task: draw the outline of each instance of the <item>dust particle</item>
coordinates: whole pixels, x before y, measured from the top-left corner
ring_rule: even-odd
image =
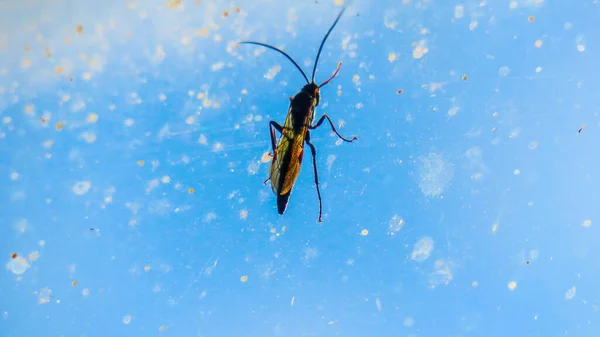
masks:
[[[334,4],[337,5],[341,5],[343,4],[343,0],[334,0]]]
[[[195,189],[193,188],[189,188],[188,192],[191,194],[193,194],[195,191]]]
[[[28,254],[28,258],[30,262],[33,262],[39,259],[40,255],[41,254],[37,251],[33,251]]]
[[[82,195],[87,194],[91,187],[91,182],[89,181],[77,181],[72,188],[72,192],[76,195]]]
[[[472,283],[472,287],[477,287],[478,286],[478,282],[477,281],[473,281]]]
[[[62,122],[58,122],[56,125],[56,129],[59,131],[61,131],[64,127],[65,123],[61,121]]]
[[[17,253],[13,253],[11,257],[13,258],[11,259],[15,259],[19,256],[18,255]]]
[[[240,277],[240,281],[243,283],[247,282],[248,278],[249,277],[245,275]]]
[[[72,286],[75,286],[73,287],[77,286],[78,282],[75,280],[73,281],[72,282]]]
[[[123,324],[127,325],[130,324],[131,320],[132,320],[132,316],[128,315],[124,316],[122,320]]]
[[[144,164],[145,164],[143,160],[139,160],[138,163],[139,166],[144,166]]]
[[[90,113],[87,118],[87,122],[90,123],[96,123],[98,119],[98,115],[95,113]]]
[[[41,304],[46,304],[50,302],[50,301],[52,290],[48,289],[50,288],[44,287],[38,294],[38,303]]]
[[[388,61],[390,62],[394,62],[396,59],[396,54],[394,52],[390,52],[388,56]]]
[[[127,118],[124,122],[124,125],[128,127],[130,127],[134,125],[134,120],[130,118],[128,120]]]
[[[161,179],[162,183],[166,184],[170,183],[171,179],[169,176],[163,176]]]
[[[517,282],[515,281],[510,281],[508,284],[508,289],[512,291],[514,291],[517,287]]]
[[[535,47],[537,48],[541,48],[541,47],[543,43],[543,41],[539,39],[535,41]]]
[[[77,24],[76,31],[78,34],[82,34],[83,32],[83,27],[80,23],[78,26]]]
[[[83,289],[82,294],[84,296],[88,296],[90,292],[88,288],[84,288],[86,289]]]
[[[428,237],[423,237],[415,243],[413,250],[411,254],[411,259],[412,259],[418,262],[422,262],[429,258],[434,247],[434,242],[432,238]]]
[[[462,76],[462,80],[464,81],[467,80],[467,75],[466,74]]]
[[[363,229],[360,234],[362,236],[367,236],[369,232],[367,229]]]
[[[571,300],[575,297],[576,293],[576,287],[573,286],[573,287],[567,290],[565,294],[565,299],[567,300]]]
[[[592,222],[590,219],[586,219],[585,221],[584,219],[583,226],[583,227],[587,227],[586,228],[591,226]]]
[[[144,271],[147,272],[152,268],[148,265],[147,264],[144,268]]]
[[[534,22],[535,18],[534,16],[529,16],[528,19],[529,22]]]
[[[247,219],[248,215],[248,211],[246,210],[241,210],[240,213],[240,219],[245,220]]]
[[[397,92],[398,95],[402,94],[403,90],[402,89],[398,89]]]
[[[498,223],[494,223],[492,227],[492,231],[493,233],[497,232],[499,224],[498,226]]]
[[[168,328],[167,326],[163,325],[159,327],[159,331],[162,332],[166,331]]]
[[[498,72],[500,76],[507,76],[509,74],[510,70],[507,66],[502,66],[504,67],[499,68],[499,71]]]
[[[222,18],[227,18],[229,16],[229,12],[228,11],[224,11],[222,15],[224,17]]]
[[[168,3],[168,7],[171,8],[177,8],[181,6],[182,4],[182,0],[169,0]]]

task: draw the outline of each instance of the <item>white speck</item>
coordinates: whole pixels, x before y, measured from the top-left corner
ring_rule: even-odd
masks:
[[[404,326],[409,327],[413,325],[414,323],[414,319],[411,317],[406,317],[403,323]]]
[[[512,9],[516,9],[518,6],[518,2],[516,1],[511,1],[509,4],[509,8]]]
[[[576,288],[574,285],[573,287],[567,290],[565,294],[565,298],[566,300],[570,300],[574,298],[576,294]]]
[[[328,155],[327,160],[327,167],[328,171],[331,171],[331,168],[333,164],[336,159],[336,156],[334,155]]]
[[[19,177],[19,173],[17,172],[11,172],[10,177],[11,180],[18,180]]]
[[[589,219],[585,219],[587,220],[584,220],[583,225],[585,227],[590,227],[592,223],[593,222]]]
[[[396,215],[395,214],[389,222],[388,225],[390,235],[394,235],[398,232],[403,228],[405,222],[400,216]]]
[[[277,74],[281,71],[281,67],[278,65],[276,65],[269,69],[267,73],[263,76],[266,76],[264,77],[270,80],[274,79]]]
[[[13,260],[12,256],[6,266],[7,270],[8,270],[17,275],[19,275],[23,274],[26,270],[30,268],[30,265],[28,261],[24,258],[20,256],[15,257]]]
[[[293,296],[291,300],[291,306],[294,306],[295,297]]]
[[[248,211],[246,210],[241,210],[240,213],[240,219],[245,220],[247,219],[248,215]]]
[[[454,116],[458,113],[456,112],[460,109],[457,107],[453,107],[448,110],[448,115],[450,116]]]
[[[213,152],[218,152],[223,150],[223,144],[218,142],[213,145]]]
[[[211,67],[211,71],[216,72],[214,71],[218,71],[222,69],[223,69],[223,68],[225,64],[224,62],[220,62],[213,64]]]
[[[42,143],[42,146],[47,149],[51,148],[53,145],[53,140],[47,140]]]
[[[195,120],[195,117],[194,116],[190,116],[186,118],[185,123],[189,125],[190,125],[194,124]]]
[[[125,120],[124,123],[125,126],[130,127],[134,125],[134,120],[130,118],[129,118]]]
[[[81,136],[86,142],[91,143],[95,142],[96,140],[96,135],[92,133],[87,132],[83,132],[82,131]]]
[[[82,291],[82,295],[84,296],[88,296],[90,292],[91,291],[87,288],[84,288]]]
[[[161,101],[165,101],[167,98],[167,96],[163,93],[162,92],[159,96],[159,100]]]
[[[47,287],[44,287],[38,294],[38,303],[41,304],[46,304],[50,302],[50,301],[52,290]]]
[[[515,169],[513,172],[514,175],[519,175],[520,174],[520,170],[519,169]]]
[[[514,291],[517,287],[517,282],[515,281],[510,281],[508,284],[508,286],[509,290]]]
[[[540,73],[542,71],[542,67],[538,66],[539,67],[536,67],[535,71],[537,72],[535,73]]]
[[[462,18],[464,15],[464,6],[462,5],[456,5],[454,11],[454,17],[458,19]]]
[[[131,320],[132,320],[132,316],[128,315],[124,316],[122,320],[123,324],[127,325],[130,324]]]
[[[472,31],[478,26],[478,21],[476,20],[474,20],[470,22],[469,26],[469,30]]]
[[[378,298],[376,298],[376,305],[379,312],[381,312],[382,308],[380,299]]]
[[[419,186],[425,195],[434,197],[440,195],[448,184],[449,184],[453,176],[454,170],[453,164],[446,161],[441,155],[435,153],[431,153],[426,157],[420,157],[420,166],[419,173],[420,179]]]
[[[535,141],[533,141],[529,143],[528,148],[532,150],[536,149],[538,147],[538,143]]]
[[[434,247],[434,242],[432,238],[428,237],[423,237],[415,243],[411,256],[412,259],[419,262],[422,262],[429,258]]]
[[[90,189],[91,187],[91,182],[89,181],[79,181],[75,183],[75,184],[72,188],[72,192],[77,195],[83,195],[87,193]]]
[[[171,179],[169,176],[163,176],[161,180],[162,182],[162,183],[166,184],[170,183]]]
[[[499,68],[498,74],[500,75],[498,76],[507,76],[509,74],[510,70],[507,66],[502,66],[504,67]]]
[[[155,188],[159,185],[159,181],[158,179],[154,179],[147,183],[145,191],[146,191],[146,194],[148,194]]]

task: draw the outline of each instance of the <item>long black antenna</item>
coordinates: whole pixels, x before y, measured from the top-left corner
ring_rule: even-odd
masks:
[[[347,8],[347,5],[345,5],[328,31],[322,41],[316,57],[316,58],[312,74],[312,82],[316,81],[315,80],[315,75],[319,58],[323,47],[328,37],[336,25],[343,14]]]
[[[286,53],[278,48],[264,43],[249,41],[241,41],[243,42],[239,42],[239,44],[252,44],[262,46],[276,51],[280,53],[286,57],[286,58],[292,62],[301,73],[305,79],[308,84],[309,82],[308,78],[300,66],[297,64],[295,60]],[[314,73],[313,76],[314,78]]]

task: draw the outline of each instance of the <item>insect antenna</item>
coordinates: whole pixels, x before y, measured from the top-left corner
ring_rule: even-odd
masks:
[[[323,47],[328,37],[332,31],[347,8],[347,5],[343,7],[343,8],[330,28],[324,37],[319,48],[315,61],[315,62],[312,74],[312,81],[313,83],[315,79],[315,75],[318,63],[319,58]],[[338,69],[339,71],[339,67],[338,65]]]
[[[336,69],[330,78],[328,79],[318,86],[320,88],[324,86],[329,83],[332,79],[336,77],[339,71],[342,64],[342,62],[339,62]]]
[[[308,84],[309,82],[308,78],[302,69],[293,58],[286,53],[282,50],[278,48],[264,43],[249,41],[242,41],[238,43],[241,44],[252,44],[262,46],[271,49],[280,53],[293,63],[296,67],[301,73],[305,79]]]

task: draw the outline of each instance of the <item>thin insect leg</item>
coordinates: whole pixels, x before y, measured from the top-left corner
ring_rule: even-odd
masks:
[[[339,134],[331,120],[328,116],[327,114],[324,114],[314,126],[309,126],[309,129],[315,129],[319,127],[323,122],[326,118],[328,120],[331,127],[334,133],[341,139],[346,142],[352,142],[358,138],[355,135],[350,141]]]
[[[329,83],[332,79],[336,77],[339,71],[342,64],[342,62],[339,62],[336,69],[330,78],[321,84],[320,83],[319,88],[323,87],[324,86]]]
[[[283,132],[283,128],[281,125],[274,121],[270,121],[269,124],[271,139],[273,153],[275,152],[276,146],[276,137],[274,129],[278,131],[281,135]]]
[[[274,154],[276,149],[276,137],[275,130],[279,131],[282,134],[283,129],[281,125],[274,121],[270,121],[269,124],[270,133],[272,146],[273,152],[273,154],[269,154],[272,158]],[[267,185],[266,184],[270,179],[270,177],[265,180],[263,184]]]
[[[308,132],[307,132],[305,141],[309,146],[311,150],[312,154],[314,173],[316,188],[318,196],[319,206],[319,213],[318,222],[322,222],[322,203],[320,191],[319,186],[318,172],[316,162],[316,150],[314,146],[310,141],[310,136]]]

